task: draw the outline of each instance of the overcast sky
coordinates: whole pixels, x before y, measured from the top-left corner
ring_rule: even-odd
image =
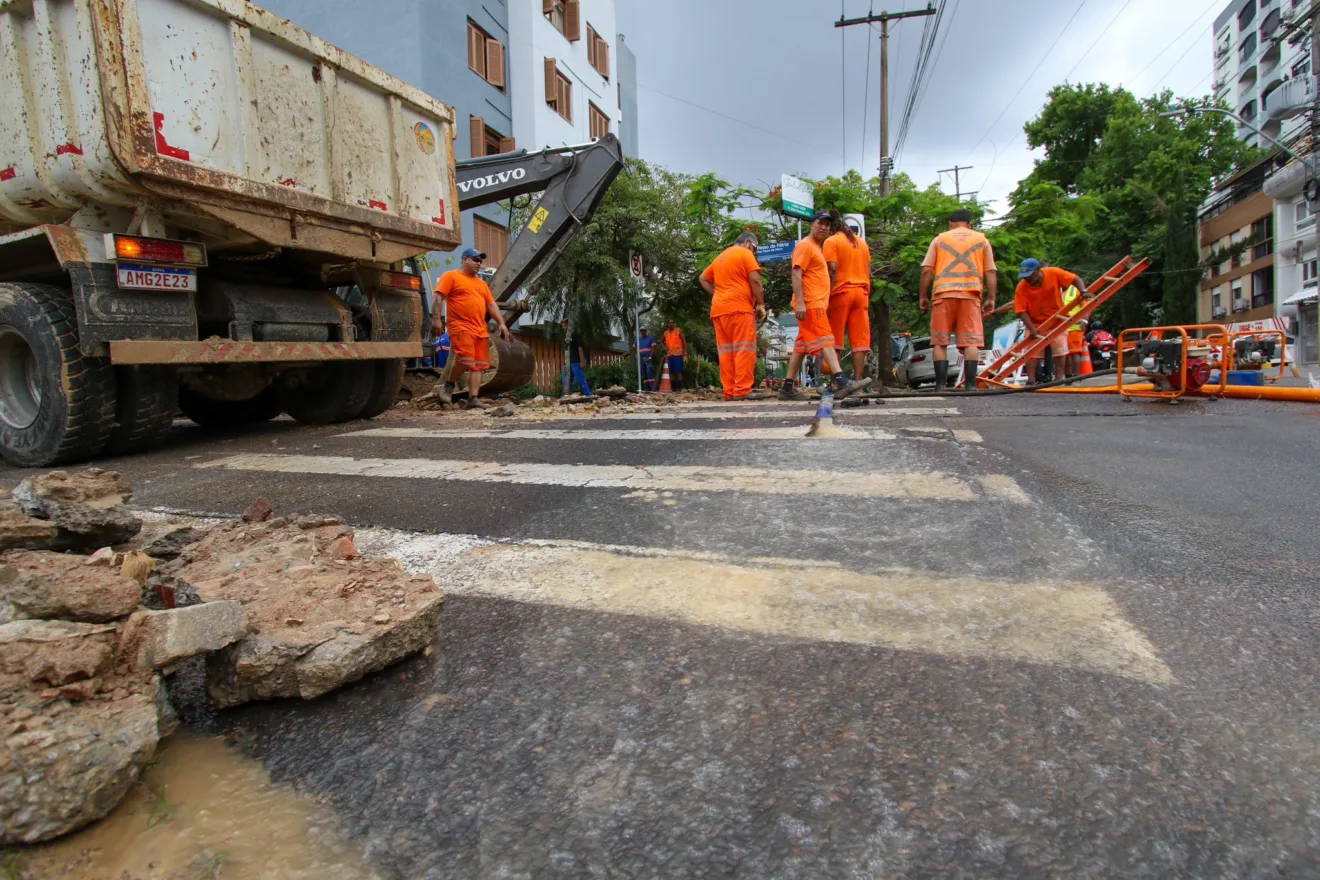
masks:
[[[875,175],[879,153],[879,26],[833,27],[840,17],[926,8],[924,0],[618,0],[618,25],[638,60],[639,131],[642,157],[684,172],[713,171],[750,187],[777,181],[784,172],[821,176],[852,168]],[[1064,81],[1121,84],[1143,97],[1167,86],[1179,94],[1204,94],[1211,88],[1212,22],[1228,1],[1186,0],[948,0],[927,92],[913,115],[897,168],[925,186],[939,177],[937,171],[957,164],[974,166],[962,174],[962,188],[997,204],[1033,166],[1021,125],[1039,111],[1051,86]],[[924,18],[890,24],[890,129],[892,153],[918,53]],[[953,191],[952,175],[945,175],[945,189]]]

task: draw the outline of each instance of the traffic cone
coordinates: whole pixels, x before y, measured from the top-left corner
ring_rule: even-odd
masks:
[[[1087,375],[1093,373],[1093,365],[1090,357],[1089,352],[1084,352],[1081,360],[1080,371],[1079,375]]]
[[[657,391],[663,393],[672,393],[673,390],[670,377],[667,357],[663,363],[662,374],[660,382]]]

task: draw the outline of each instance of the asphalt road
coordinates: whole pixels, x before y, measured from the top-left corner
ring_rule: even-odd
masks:
[[[340,513],[360,528],[360,544],[435,575],[450,596],[435,650],[320,701],[259,705],[223,714],[216,722],[277,778],[330,802],[349,822],[373,866],[389,877],[1320,877],[1320,643],[1317,634],[1320,408],[1244,401],[1191,401],[1177,407],[1094,396],[1041,395],[970,399],[951,396],[839,412],[850,439],[805,439],[810,407],[739,404],[549,420],[420,414],[311,430],[283,422],[219,439],[182,425],[166,450],[108,463],[135,483],[137,506],[233,516],[259,495],[283,511]]]

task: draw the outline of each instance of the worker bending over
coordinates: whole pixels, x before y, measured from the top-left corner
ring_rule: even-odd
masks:
[[[699,278],[700,285],[712,298],[710,316],[714,325],[723,391],[726,400],[749,399],[754,384],[757,355],[757,328],[766,316],[761,270],[755,255],[759,241],[752,232],[744,232],[708,266]]]
[[[450,343],[452,349],[449,363],[442,376],[440,398],[445,403],[451,402],[451,378],[466,369],[468,392],[467,408],[481,410],[490,406],[478,397],[482,374],[491,366],[487,319],[496,321],[501,336],[508,340],[510,333],[487,283],[477,275],[487,255],[468,247],[461,254],[460,268],[445,273],[436,284],[433,306],[432,332],[438,336],[445,329],[441,314],[441,299],[447,304]]]
[[[828,213],[823,212],[815,214],[809,235],[797,243],[792,256],[792,279],[794,311],[798,321],[798,334],[779,396],[783,400],[806,400],[806,396],[794,388],[794,379],[805,355],[820,353],[832,377],[835,394],[841,399],[866,387],[867,381],[848,382],[839,361],[828,313],[831,286],[829,273],[822,247],[832,232],[834,218]]]
[[[1044,266],[1039,259],[1029,258],[1021,263],[1014,301],[1016,314],[1033,338],[1043,338],[1040,327],[1064,307],[1064,291],[1070,286],[1075,286],[1078,291],[1086,291],[1086,285],[1080,275],[1060,268]],[[1065,362],[1069,352],[1067,327],[1059,328],[1051,337],[1049,350],[1053,368],[1052,375],[1058,379],[1064,376]],[[1033,359],[1031,382],[1040,382],[1042,358]]]
[[[823,244],[822,249],[830,275],[831,293],[827,310],[838,356],[842,362],[845,330],[851,347],[853,375],[856,380],[864,379],[866,360],[870,351],[871,335],[869,320],[869,306],[872,286],[871,275],[871,255],[866,240],[857,236],[840,218],[833,221],[834,233]]]
[[[980,349],[984,340],[983,317],[994,310],[998,276],[991,244],[983,234],[970,228],[971,216],[968,210],[960,209],[949,216],[949,229],[933,239],[922,265],[919,298],[921,311],[931,310],[931,335],[936,388],[942,390],[947,386],[948,369],[947,350],[954,336],[964,356],[964,381],[966,390],[975,390]]]

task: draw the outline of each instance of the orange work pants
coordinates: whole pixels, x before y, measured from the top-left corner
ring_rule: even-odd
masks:
[[[756,320],[753,314],[748,311],[712,317],[718,350],[721,382],[725,399],[731,399],[745,396],[751,392],[754,383],[757,354]]]

